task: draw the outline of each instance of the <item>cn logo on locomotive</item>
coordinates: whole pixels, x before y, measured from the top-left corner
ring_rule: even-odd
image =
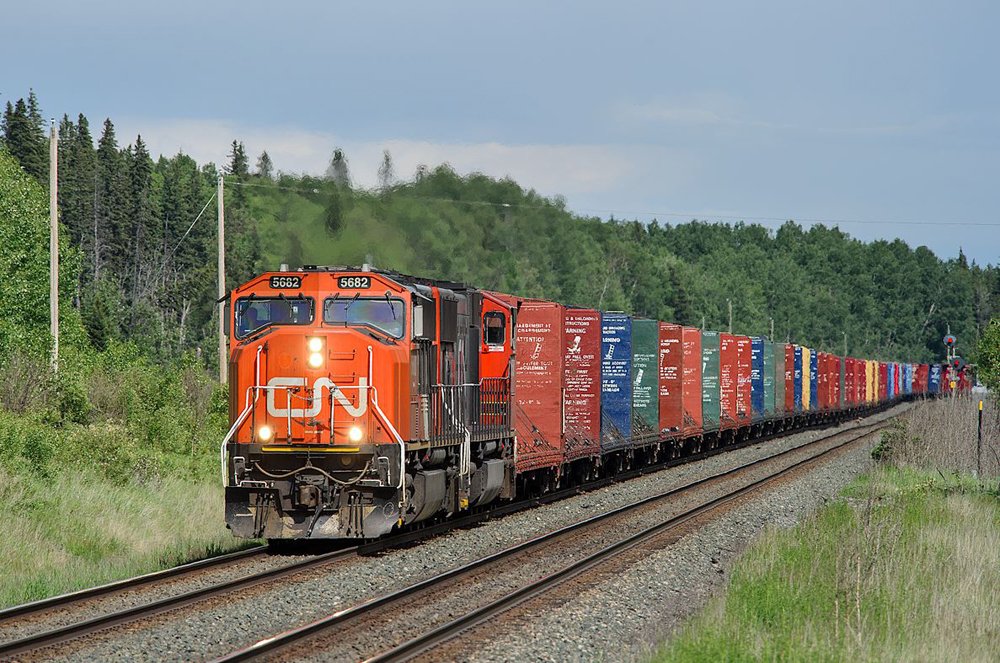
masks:
[[[305,387],[307,383],[305,378],[285,377],[274,377],[268,382],[267,399],[267,410],[270,415],[277,418],[293,417],[298,418],[312,418],[318,416],[323,404],[323,389],[329,389],[338,403],[342,406],[350,416],[359,417],[367,411],[367,378],[359,378],[359,395],[356,407],[334,382],[325,377],[318,378],[313,385],[313,395],[310,408],[279,408],[275,402],[275,393],[281,388]]]

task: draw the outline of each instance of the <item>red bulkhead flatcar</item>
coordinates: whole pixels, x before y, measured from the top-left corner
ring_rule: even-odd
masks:
[[[516,335],[517,344],[515,380],[514,419],[517,442],[516,468],[518,473],[545,468],[558,468],[562,461],[563,449],[563,414],[565,341],[564,336],[564,307],[552,302],[533,300],[522,300],[517,312]]]
[[[738,427],[737,403],[738,362],[736,337],[727,333],[720,333],[720,381],[720,424],[723,429]]]
[[[596,458],[600,456],[600,385],[601,313],[595,310],[566,307],[564,315],[564,419],[566,460],[571,462],[581,458]]]
[[[659,327],[659,431],[661,435],[673,435],[682,431],[684,419],[683,406],[683,366],[684,352],[681,326],[674,324],[660,322]]]
[[[703,421],[702,402],[702,333],[698,328],[685,327],[682,329],[683,359],[682,395],[683,415],[682,432],[686,435],[699,434],[702,430]]]
[[[751,423],[752,413],[752,342],[750,338],[745,336],[736,336],[737,377],[736,382],[736,407],[737,421],[740,426],[746,426]]]

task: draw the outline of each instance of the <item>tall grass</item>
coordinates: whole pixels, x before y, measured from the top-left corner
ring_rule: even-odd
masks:
[[[152,364],[131,345],[113,345],[102,354],[69,352],[62,357],[58,378],[54,378],[46,362],[15,353],[0,364],[0,536],[0,605],[9,605],[106,582],[242,546],[224,527],[222,490],[219,484],[216,453],[227,422],[225,390],[191,362],[168,367]]]
[[[167,476],[152,481],[117,483],[94,471],[76,472],[63,469],[45,480],[29,474],[14,475],[0,470],[0,500],[4,505],[1,522],[4,534],[0,542],[0,605],[7,606],[144,573],[242,546],[223,525],[222,490],[218,484]]]
[[[828,506],[795,529],[770,531],[748,550],[734,570],[727,593],[715,601],[655,657],[657,661],[854,660],[915,661],[944,660],[993,661],[1000,650],[1000,528],[1000,505],[997,496],[971,481],[944,481],[935,473],[883,468],[851,488],[849,498]]]
[[[968,394],[956,394],[945,398],[927,402],[907,412],[892,430],[883,435],[883,443],[888,442],[889,452],[884,460],[898,466],[933,469],[945,472],[976,473],[985,478],[1000,476],[1000,414],[994,396],[983,398],[982,449],[978,449],[979,396]]]
[[[916,661],[944,660],[995,661],[1000,650],[1000,493],[991,478],[998,475],[998,462],[992,451],[997,443],[995,409],[984,410],[983,472],[975,478],[977,398],[961,397],[928,403],[912,411],[882,439],[877,457],[882,461],[873,472],[855,481],[840,498],[790,530],[768,530],[748,550],[734,568],[726,594],[717,598],[653,657],[658,661],[855,660]]]

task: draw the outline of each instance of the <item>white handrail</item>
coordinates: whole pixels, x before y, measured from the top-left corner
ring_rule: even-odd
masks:
[[[229,441],[248,416],[259,397],[259,391],[255,391],[255,395],[252,405],[250,401],[250,395],[251,389],[260,389],[260,356],[263,349],[263,345],[258,346],[255,358],[255,386],[247,389],[246,405],[243,411],[234,423],[223,440],[220,446],[220,454],[221,468],[223,480],[223,487],[228,486],[228,473],[226,467],[227,463],[226,450],[226,446]]]
[[[335,389],[342,392],[356,388],[359,392],[362,388],[371,393],[369,400],[376,415],[399,447],[400,455],[399,478],[395,487],[401,494],[401,510],[405,504],[405,441],[379,406],[377,389],[373,384],[372,346],[368,346],[368,385],[348,385],[336,386],[330,389],[332,394]],[[220,462],[224,488],[229,485],[229,477],[227,469],[227,461],[226,446],[251,413],[259,398],[261,391],[275,391],[279,389],[288,389],[287,385],[260,385],[260,354],[264,347],[259,345],[255,362],[255,385],[247,388],[244,409],[228,431],[220,446]],[[333,430],[331,426],[331,443],[333,439]],[[251,391],[254,395],[251,403]]]
[[[405,482],[405,443],[395,428],[382,411],[378,403],[378,396],[377,389],[372,385],[373,381],[372,358],[373,354],[372,347],[368,345],[368,366],[369,388],[374,390],[374,396],[371,400],[373,408],[386,427],[395,439],[399,447],[400,453],[400,473],[398,485],[396,487],[400,492],[400,514],[402,518],[403,507],[405,506],[405,492],[404,488]]]

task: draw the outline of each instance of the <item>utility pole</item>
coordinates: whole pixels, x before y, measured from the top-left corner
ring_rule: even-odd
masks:
[[[729,322],[728,325],[728,330],[729,334],[732,334],[732,304],[731,299],[727,299],[728,313]]]
[[[52,362],[53,370],[58,371],[59,343],[59,292],[58,288],[59,274],[58,200],[58,129],[54,117],[50,121],[50,332],[53,338]]]
[[[843,332],[844,346],[844,352],[843,356],[847,358],[848,350],[847,335],[846,331]]]
[[[219,318],[219,349],[220,371],[220,382],[226,383],[228,379],[227,355],[225,325],[226,307],[223,299],[226,295],[225,276],[225,243],[224,220],[224,190],[223,175],[219,173],[217,183],[218,231],[218,268]]]
[[[772,316],[770,319],[770,334],[769,339],[774,342],[774,320]]]

